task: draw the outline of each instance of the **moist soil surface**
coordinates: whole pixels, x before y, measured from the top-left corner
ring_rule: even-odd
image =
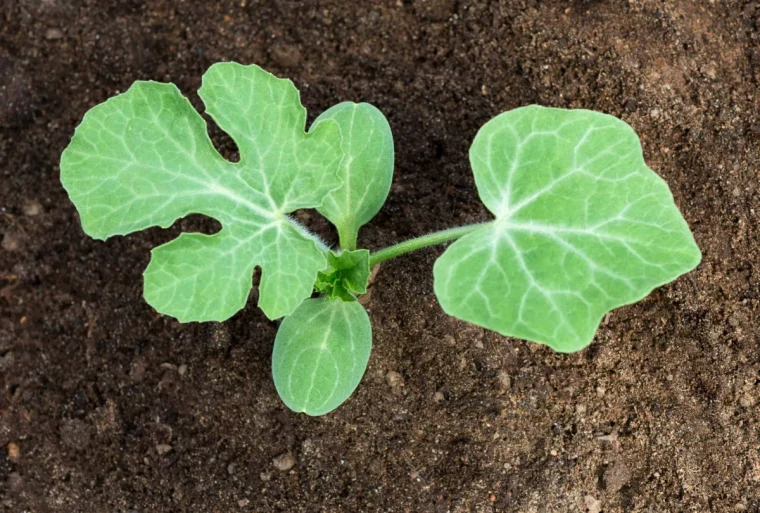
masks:
[[[11,512],[618,512],[760,512],[760,94],[760,2],[743,0],[677,1],[645,0],[510,1],[436,0],[219,2],[4,0],[0,32],[0,233],[0,510]],[[556,354],[544,346],[506,338],[445,316],[433,295],[432,266],[443,247],[429,248],[383,265],[373,285],[368,309],[374,330],[374,349],[366,375],[354,396],[335,412],[318,419],[292,413],[278,400],[270,374],[270,357],[277,326],[257,310],[255,289],[246,308],[226,323],[181,324],[152,310],[141,298],[142,275],[152,248],[184,231],[215,231],[215,222],[194,215],[167,230],[155,229],[102,242],[86,237],[59,181],[58,159],[86,110],[142,79],[175,82],[200,110],[197,92],[203,71],[215,61],[256,63],[295,82],[312,117],[340,100],[369,101],[386,113],[396,138],[396,173],[387,204],[359,237],[370,250],[435,230],[489,219],[473,183],[466,152],[478,128],[497,113],[527,104],[596,109],[621,117],[639,132],[648,164],[667,181],[705,256],[697,270],[606,317],[591,347],[572,355]],[[314,212],[302,212],[298,217],[328,241],[336,241],[335,231]],[[235,159],[235,145],[211,123],[211,136],[225,156]]]

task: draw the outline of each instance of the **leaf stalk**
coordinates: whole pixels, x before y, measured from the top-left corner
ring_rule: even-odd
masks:
[[[375,252],[370,255],[370,267],[378,263],[394,258],[403,254],[421,249],[429,246],[443,243],[449,241],[458,239],[491,223],[489,222],[458,227],[436,232],[413,239],[402,242]]]

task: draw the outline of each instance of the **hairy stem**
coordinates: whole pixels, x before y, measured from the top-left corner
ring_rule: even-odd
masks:
[[[376,252],[370,255],[370,266],[396,257],[403,254],[430,246],[457,239],[465,235],[481,228],[489,223],[481,223],[454,228],[433,233],[399,243]]]

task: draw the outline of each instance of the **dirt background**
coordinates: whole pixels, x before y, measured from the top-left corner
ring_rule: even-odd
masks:
[[[486,2],[473,0],[291,1],[3,0],[0,36],[0,233],[0,510],[10,512],[524,512],[760,512],[760,94],[760,2],[743,0],[607,0]],[[200,107],[196,92],[205,68],[222,59],[256,64],[294,80],[312,117],[340,100],[369,101],[385,112],[393,128],[397,150],[395,177],[388,203],[360,237],[371,250],[425,232],[488,218],[477,197],[466,154],[479,126],[504,110],[531,103],[597,109],[622,117],[640,133],[649,165],[667,180],[705,255],[699,268],[636,305],[613,312],[588,350],[567,357],[530,343],[504,338],[445,316],[433,297],[431,269],[440,247],[404,257],[379,272],[369,306],[376,342],[366,376],[355,395],[337,411],[320,419],[292,414],[279,402],[268,370],[276,327],[251,303],[226,324],[183,325],[155,313],[141,298],[142,275],[151,248],[184,230],[213,229],[213,222],[198,218],[103,243],[86,238],[58,180],[58,158],[86,110],[143,78],[174,82]],[[322,219],[308,214],[301,217],[329,241],[336,236]],[[226,155],[234,157],[235,146],[212,127],[212,134]]]

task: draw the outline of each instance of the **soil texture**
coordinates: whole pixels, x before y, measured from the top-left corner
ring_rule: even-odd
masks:
[[[248,512],[559,513],[760,512],[760,2],[745,0],[534,0],[212,1],[2,0],[0,28],[0,512]],[[227,323],[182,325],[153,311],[141,298],[142,275],[152,248],[184,231],[215,229],[214,222],[195,216],[174,225],[101,242],[86,238],[59,181],[58,159],[86,110],[142,79],[175,82],[200,110],[197,90],[206,67],[223,60],[257,64],[296,83],[311,118],[340,100],[367,101],[382,109],[393,128],[397,153],[394,182],[387,204],[360,235],[360,244],[373,250],[423,233],[489,218],[476,193],[466,153],[478,128],[497,113],[526,104],[595,109],[621,117],[639,132],[648,164],[667,181],[703,252],[703,262],[693,273],[608,316],[589,349],[566,356],[535,344],[505,338],[445,316],[433,295],[432,266],[443,247],[430,248],[383,265],[374,283],[368,309],[374,329],[374,348],[367,373],[355,395],[334,413],[317,419],[291,413],[278,399],[270,376],[270,356],[277,326],[256,309],[255,290],[246,308]],[[314,212],[299,217],[328,241],[337,234]],[[235,158],[233,143],[211,124],[212,137],[227,157]]]

